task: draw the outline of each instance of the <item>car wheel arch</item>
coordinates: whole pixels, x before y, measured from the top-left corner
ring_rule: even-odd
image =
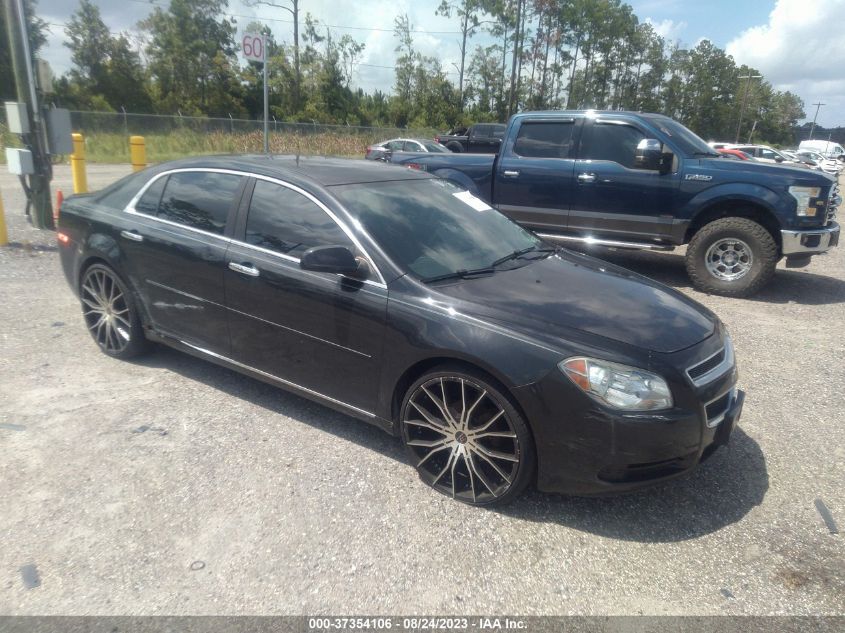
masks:
[[[533,430],[524,408],[514,393],[514,385],[493,368],[475,359],[462,358],[457,356],[438,355],[416,361],[404,370],[394,384],[390,413],[396,429],[398,430],[401,405],[408,388],[419,378],[426,373],[437,368],[451,368],[467,370],[471,372],[479,372],[501,390],[509,399],[513,405],[526,421],[533,436]]]
[[[701,209],[692,219],[685,234],[684,243],[688,244],[696,232],[708,224],[718,219],[730,217],[739,217],[748,219],[756,222],[765,228],[771,235],[780,251],[782,246],[781,227],[776,215],[767,207],[740,199],[729,199],[717,201]]]

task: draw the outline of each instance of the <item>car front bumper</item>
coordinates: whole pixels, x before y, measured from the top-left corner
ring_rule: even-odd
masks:
[[[538,462],[537,487],[543,491],[585,496],[622,493],[665,481],[689,472],[729,440],[742,411],[745,393],[735,387],[737,375],[734,369],[712,382],[702,392],[667,411],[627,413],[610,410],[587,397],[557,371],[539,382],[524,388],[531,391],[524,406],[535,436]]]
[[[838,245],[840,233],[840,226],[835,222],[831,222],[829,226],[816,229],[794,230],[782,230],[782,253],[786,256],[819,254],[825,252]]]

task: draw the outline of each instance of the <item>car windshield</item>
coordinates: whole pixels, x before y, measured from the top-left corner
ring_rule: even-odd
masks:
[[[428,152],[443,153],[450,153],[450,151],[444,146],[438,143],[431,141],[419,141],[426,149]]]
[[[433,179],[392,181],[335,186],[332,190],[368,233],[398,265],[423,280],[459,272],[488,268],[499,259],[515,253],[542,247],[539,239],[468,192],[448,182]]]
[[[673,142],[681,151],[690,156],[701,155],[711,155],[716,156],[717,152],[702,139],[690,130],[681,124],[671,119],[663,117],[652,117],[649,121],[662,132],[671,138]]]

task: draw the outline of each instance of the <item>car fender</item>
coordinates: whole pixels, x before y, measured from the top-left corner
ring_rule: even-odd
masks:
[[[782,195],[769,188],[754,184],[734,182],[714,186],[700,192],[688,201],[679,211],[678,218],[684,226],[690,226],[701,213],[722,203],[746,203],[750,206],[761,208],[773,215],[781,226],[785,225],[792,212],[792,208]]]
[[[449,181],[465,189],[474,195],[480,197],[487,199],[479,190],[477,183],[464,173],[455,169],[447,168],[443,168],[430,172],[439,178]]]

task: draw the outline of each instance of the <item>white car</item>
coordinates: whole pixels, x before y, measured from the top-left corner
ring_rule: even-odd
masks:
[[[819,153],[814,151],[804,149],[800,149],[795,153],[799,156],[808,158],[814,161],[822,171],[829,174],[838,175],[845,167],[845,163],[831,158],[826,158]]]
[[[731,149],[736,149],[745,152],[762,162],[782,164],[786,163],[792,166],[810,167],[797,160],[793,159],[775,149],[768,146],[760,145],[744,145],[736,144],[728,146]]]
[[[823,140],[807,140],[799,142],[799,150],[807,150],[816,152],[827,158],[832,158],[845,162],[845,148],[839,143]]]

